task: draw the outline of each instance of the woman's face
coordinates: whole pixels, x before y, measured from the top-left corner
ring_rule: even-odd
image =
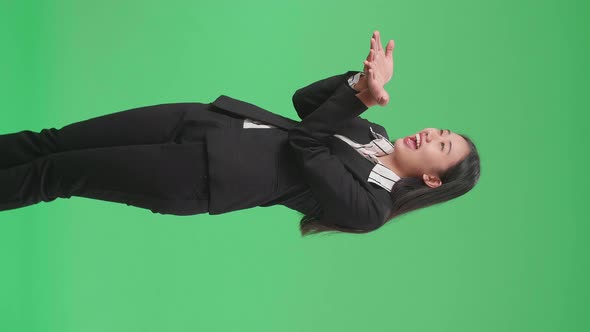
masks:
[[[417,133],[420,138],[416,138],[416,134],[401,138],[394,141],[395,148],[392,159],[393,164],[401,174],[397,174],[403,177],[421,177],[427,182],[427,178],[436,180],[444,171],[458,163],[468,155],[470,151],[467,141],[461,136],[446,129],[430,128],[426,128]]]

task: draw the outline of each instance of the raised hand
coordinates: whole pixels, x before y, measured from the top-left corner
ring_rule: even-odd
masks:
[[[373,97],[379,105],[384,106],[388,104],[389,100],[389,95],[383,86],[393,77],[393,59],[394,41],[390,40],[387,45],[385,50],[383,50],[379,32],[375,31],[371,39],[371,48],[369,54],[364,62],[364,66],[363,70],[367,77],[367,86]]]

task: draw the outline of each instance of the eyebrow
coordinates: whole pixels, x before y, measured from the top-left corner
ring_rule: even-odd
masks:
[[[447,153],[448,154],[450,154],[452,147],[452,143],[449,139],[449,149]],[[448,132],[449,136],[450,136],[452,132],[451,133],[450,129],[446,129]]]

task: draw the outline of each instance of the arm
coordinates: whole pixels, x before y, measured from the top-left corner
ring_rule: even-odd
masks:
[[[354,74],[355,72],[348,71],[347,73],[330,77],[313,83],[297,90],[292,97],[293,104],[300,118],[303,119],[321,105],[335,90],[339,86],[348,79],[349,76]]]
[[[349,121],[364,112],[369,107],[359,98],[359,93],[348,86],[344,79],[317,109],[308,115],[298,124],[289,131],[289,143],[303,172],[303,177],[320,203],[323,211],[319,221],[328,224],[333,224],[343,227],[367,230],[373,230],[383,225],[389,212],[389,206],[385,206],[376,199],[344,166],[337,156],[332,155],[326,141],[340,128]]]
[[[300,118],[303,119],[323,104],[334,92],[338,87],[344,83],[346,83],[349,78],[360,71],[349,71],[343,74],[330,77],[313,83],[296,91],[292,97],[293,104]],[[355,88],[359,92],[367,89],[366,78],[363,76]],[[366,91],[361,96],[362,100],[366,101],[365,104],[369,103],[368,98],[370,94]]]

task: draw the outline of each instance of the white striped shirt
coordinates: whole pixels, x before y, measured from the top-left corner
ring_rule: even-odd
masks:
[[[334,136],[342,140],[350,145],[360,154],[375,164],[368,177],[367,181],[375,184],[391,192],[393,186],[400,178],[394,171],[382,164],[377,157],[387,155],[394,152],[394,145],[384,136],[376,132],[370,127],[371,133],[375,139],[366,144],[360,144],[343,135],[335,134]]]
[[[342,140],[354,148],[360,154],[367,159],[375,164],[369,175],[367,181],[375,184],[391,192],[393,186],[400,178],[397,174],[380,162],[380,160],[376,157],[390,154],[394,152],[394,145],[384,136],[376,132],[370,127],[371,134],[375,138],[370,143],[362,144],[356,142],[345,136],[337,134],[333,135]],[[274,126],[246,118],[244,121],[243,128],[277,128]]]

